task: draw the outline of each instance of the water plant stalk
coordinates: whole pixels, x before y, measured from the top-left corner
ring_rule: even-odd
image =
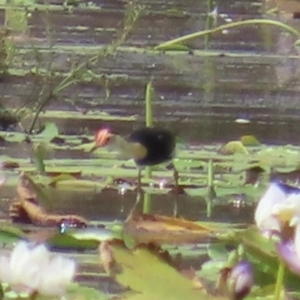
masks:
[[[208,164],[208,172],[207,179],[208,185],[209,187],[213,187],[214,183],[213,184],[214,180],[214,167],[213,160],[211,159],[209,159]]]
[[[216,27],[212,29],[209,29],[189,34],[160,44],[155,47],[154,49],[159,50],[168,50],[169,47],[178,44],[183,43],[196,38],[221,31],[227,29],[244,26],[253,25],[267,25],[276,26],[281,28],[294,35],[299,39],[300,39],[300,32],[292,27],[284,23],[278,21],[266,19],[253,19],[249,20],[246,20],[242,21],[234,22]]]
[[[281,259],[279,263],[279,267],[278,269],[276,282],[274,294],[274,300],[280,300],[281,298],[281,292],[283,288],[283,284],[285,273],[285,265],[283,261]]]
[[[147,84],[146,89],[145,101],[146,107],[145,106],[146,114],[146,127],[153,127],[153,119],[152,102],[152,89],[153,89],[152,85],[152,81],[151,81]]]
[[[210,158],[208,162],[207,181],[208,187],[206,200],[207,208],[207,217],[210,218],[212,214],[212,202],[214,198],[215,195],[214,190],[214,166],[212,158],[211,160]]]
[[[212,0],[207,0],[207,13],[206,24],[205,28],[207,29],[211,29],[213,26],[215,20],[216,19],[209,14],[213,11],[214,1]],[[205,49],[209,49],[211,37],[211,34],[207,34],[205,37],[205,42],[204,40],[205,48]]]
[[[152,81],[151,81],[147,84],[146,88],[145,99],[145,111],[146,109],[145,117],[146,127],[153,127],[153,122],[152,103]],[[145,193],[144,197],[143,206],[143,212],[144,214],[152,212],[151,211],[151,195],[146,193]],[[151,167],[147,165],[146,170],[146,178],[149,179],[151,178]]]
[[[146,88],[145,97],[145,119],[146,127],[153,127],[153,121],[152,102],[152,81],[151,81],[147,84]],[[150,213],[151,211],[151,197],[149,194],[145,193],[144,197],[143,206],[143,213]],[[151,178],[151,166],[147,166],[146,169],[146,178],[149,179]]]
[[[151,213],[152,205],[151,205],[152,203],[151,198],[151,194],[147,193],[144,194],[143,205],[143,212],[144,214],[148,214]]]
[[[34,158],[33,158],[36,168],[36,169],[40,174],[44,175],[45,173],[45,159],[46,153],[45,144],[41,142],[40,142],[33,144],[33,152]]]

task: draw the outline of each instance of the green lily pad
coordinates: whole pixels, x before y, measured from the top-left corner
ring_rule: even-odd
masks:
[[[244,154],[249,154],[248,150],[245,147],[241,141],[230,141],[221,147],[220,152],[220,153],[228,155],[229,154],[237,154],[235,153]]]
[[[194,300],[204,299],[208,297],[205,291],[201,290],[196,290],[192,281],[182,275],[167,263],[146,248],[141,248],[131,251],[119,245],[111,245],[112,252],[119,271],[115,275],[115,279],[122,285],[130,288],[138,294],[127,299],[143,300],[141,299],[165,299],[180,300],[185,299]],[[212,300],[225,298],[210,296]]]
[[[67,234],[78,240],[82,240],[83,241],[88,240],[92,240],[100,242],[109,241],[111,241],[117,239],[121,240],[122,230],[118,231],[114,231],[103,228],[84,228],[86,229],[72,230]]]
[[[82,250],[95,249],[98,247],[99,243],[98,241],[92,238],[93,239],[78,239],[70,234],[66,233],[59,233],[53,237],[50,238],[47,242],[51,247],[60,249],[69,250]]]
[[[24,141],[25,139],[25,135],[23,133],[19,133],[15,132],[13,133],[9,132],[1,132],[0,135],[6,142],[16,143],[20,143]]]
[[[59,132],[57,127],[55,123],[48,122],[43,126],[45,126],[44,130],[40,133],[35,136],[39,138],[40,138],[45,142],[50,142],[51,140],[59,135]]]
[[[166,45],[162,44],[155,47],[155,50],[174,51],[189,51],[190,49],[189,47],[183,44],[179,43],[176,44],[168,45]]]
[[[252,135],[244,135],[246,136],[242,136],[241,139],[242,144],[247,147],[248,146],[259,146],[260,144],[260,143],[256,137]]]
[[[2,224],[0,227],[0,243],[7,244],[12,244],[18,241],[18,240],[26,238],[26,234],[20,229],[17,227],[7,224]]]

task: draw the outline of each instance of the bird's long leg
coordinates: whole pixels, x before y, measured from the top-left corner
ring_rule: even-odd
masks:
[[[142,168],[138,167],[138,175],[137,190],[137,194],[141,196],[142,192],[141,179],[142,172]]]
[[[176,218],[178,215],[178,200],[179,190],[179,186],[178,182],[179,180],[179,176],[178,172],[173,163],[172,164],[173,172],[174,184],[175,196],[174,205],[173,214]]]
[[[128,219],[129,218],[136,212],[136,208],[141,201],[142,195],[141,178],[142,172],[142,168],[139,167],[138,169],[138,173],[137,190],[137,194],[136,201],[134,205],[129,214],[129,215]]]

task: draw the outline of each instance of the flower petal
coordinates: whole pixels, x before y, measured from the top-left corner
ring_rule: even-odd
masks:
[[[73,280],[75,273],[76,266],[74,260],[66,259],[60,256],[56,256],[58,257],[53,258],[47,268],[44,270],[38,290],[40,294],[47,296],[60,296],[65,293],[65,289],[69,283]]]
[[[300,262],[300,225],[297,225],[297,227],[295,229],[294,243],[294,247],[295,251],[297,254],[299,260]]]
[[[292,241],[288,241],[290,242],[282,243],[278,244],[277,248],[279,256],[284,260],[287,265],[289,269],[297,274],[300,274],[300,260],[298,255],[295,249],[295,246],[293,242]]]
[[[255,221],[259,229],[264,230],[274,230],[274,229],[278,230],[279,223],[276,220],[272,215],[272,208],[277,204],[283,202],[286,198],[286,193],[275,183],[271,183],[271,184],[268,189],[259,202],[256,209],[255,214]]]
[[[253,282],[253,276],[252,269],[251,265],[247,262],[243,261],[243,262],[238,263],[232,270],[230,274],[229,279],[235,281],[235,292],[240,294],[243,290],[252,288]]]
[[[241,261],[230,270],[229,275],[227,279],[227,285],[229,294],[231,299],[241,300],[242,299],[249,293],[253,285],[253,273],[251,265],[246,261]]]
[[[12,252],[10,261],[10,265],[11,269],[15,269],[20,267],[20,263],[21,264],[28,258],[29,254],[29,249],[26,242],[22,241],[20,242],[18,242]]]
[[[1,256],[0,259],[0,280],[1,282],[10,283],[12,280],[12,274],[10,266],[10,258],[5,256]]]

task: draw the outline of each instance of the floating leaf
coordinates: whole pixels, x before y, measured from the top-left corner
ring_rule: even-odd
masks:
[[[207,187],[203,187],[199,186],[200,187],[190,188],[185,188],[185,192],[190,196],[195,197],[202,197],[202,198],[207,196],[208,194],[208,189]]]
[[[43,142],[48,142],[48,143],[52,140],[59,135],[59,132],[57,127],[55,123],[50,122],[46,122],[44,126],[45,127],[43,131],[35,136],[41,138]]]
[[[212,284],[216,284],[216,283],[218,280],[220,275],[220,271],[226,266],[226,261],[222,260],[211,260],[206,262],[201,266],[201,270],[197,272],[197,275],[201,278],[205,279],[206,283],[208,281]]]
[[[171,244],[176,244],[191,243],[202,242],[213,236],[216,229],[211,227],[182,219],[167,217],[156,215],[142,215],[140,216],[132,216],[124,223],[124,233],[134,239],[135,244],[152,243],[159,245],[166,243]]]
[[[247,149],[245,147],[241,141],[231,141],[223,145],[219,151],[220,153],[225,154],[235,154],[237,153],[242,154],[249,154]]]
[[[59,233],[53,237],[50,238],[47,242],[50,246],[56,249],[73,250],[79,250],[96,249],[100,243],[94,239],[78,239],[71,235],[67,233]]]
[[[259,146],[260,144],[260,143],[256,137],[252,135],[246,135],[241,137],[241,141],[244,146]]]
[[[106,187],[105,182],[99,182],[90,180],[70,179],[72,180],[65,179],[67,180],[61,180],[56,182],[54,187],[58,190],[69,190],[74,192],[80,190],[86,190],[90,191],[90,190],[99,192],[100,191],[104,188]]]
[[[7,142],[20,143],[24,141],[25,139],[25,135],[22,133],[13,132],[15,133],[8,132],[10,133],[5,132],[3,133],[1,133],[0,136],[1,137]]]
[[[2,224],[0,227],[0,243],[9,244],[15,243],[17,241],[26,237],[26,235],[22,230],[17,227],[10,225],[6,224]]]
[[[154,48],[158,50],[171,51],[189,51],[190,49],[189,47],[183,44],[179,43],[176,44],[168,45],[161,46],[159,45]]]
[[[114,231],[103,228],[85,228],[83,229],[75,230],[71,230],[71,231],[67,233],[78,240],[94,240],[98,242],[104,242],[111,241],[117,239],[121,239],[121,231],[119,227],[119,231]]]
[[[165,299],[180,300],[185,299],[194,300],[204,299],[208,297],[204,290],[196,290],[192,281],[183,276],[163,260],[147,249],[142,248],[131,251],[120,245],[113,244],[111,247],[116,266],[116,270],[120,270],[115,275],[116,280],[122,285],[130,288],[138,294],[128,297],[128,299],[136,300],[149,299]],[[211,300],[220,299],[226,299],[210,296]]]
[[[214,243],[209,245],[207,251],[208,249],[208,254],[210,258],[210,259],[215,260],[226,260],[228,255],[228,251],[223,243]]]
[[[74,180],[75,178],[74,176],[69,173],[62,173],[52,178],[49,183],[50,186],[54,186],[55,187],[57,183],[58,183],[65,180]]]
[[[90,142],[92,143],[87,143],[81,144],[77,146],[75,146],[71,149],[77,150],[81,150],[85,152],[91,152],[91,151],[95,145],[95,142]]]
[[[39,188],[32,179],[29,175],[21,174],[19,183],[17,186],[18,200],[11,205],[10,210],[10,217],[15,221],[19,221],[33,224],[43,226],[59,226],[62,222],[66,222],[72,224],[77,227],[86,226],[87,221],[80,216],[76,215],[66,215],[50,214],[39,205],[39,200],[36,193],[40,192]]]

